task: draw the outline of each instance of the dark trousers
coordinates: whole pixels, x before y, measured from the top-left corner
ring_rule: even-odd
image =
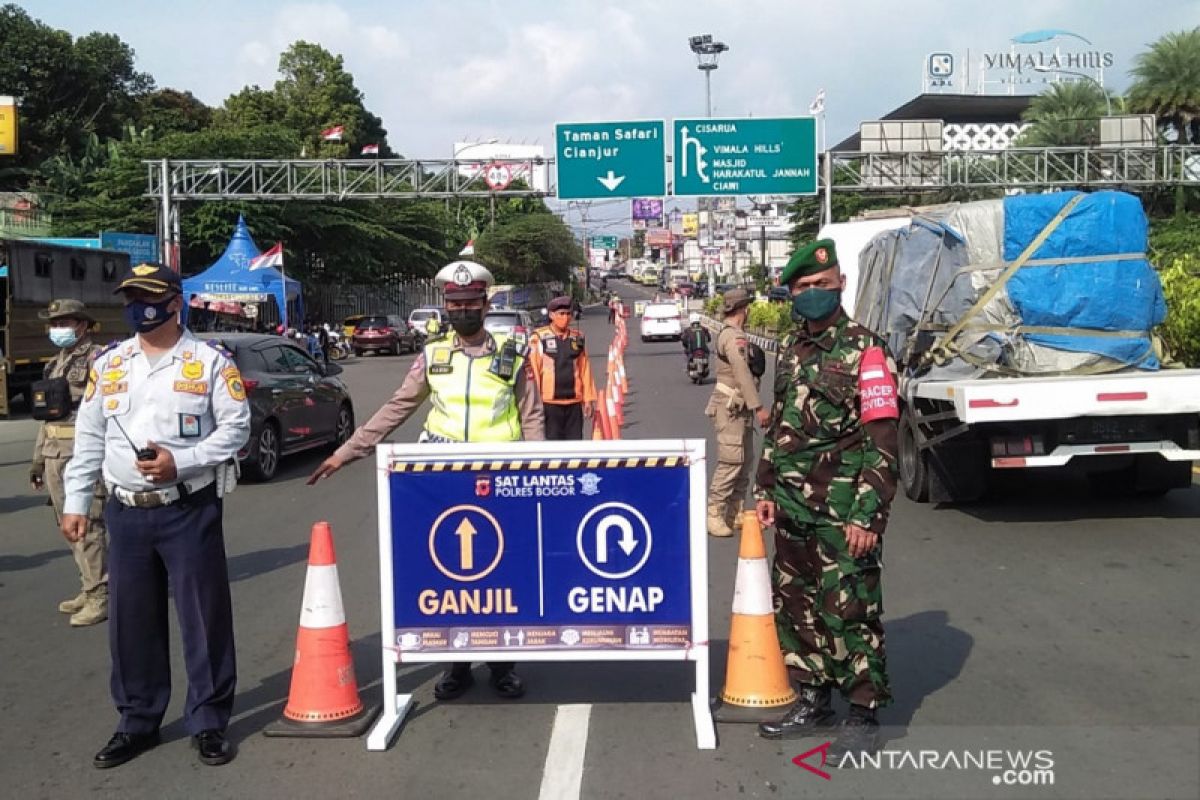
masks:
[[[168,506],[151,509],[128,507],[110,496],[104,514],[109,533],[109,639],[112,663],[111,692],[121,718],[117,730],[129,733],[148,733],[158,730],[168,705],[171,689],[168,613],[168,588],[173,596],[182,637],[188,687],[183,717],[186,730],[193,735],[207,729],[225,730],[231,714],[236,684],[236,668],[230,592],[222,525],[222,503],[211,486]]]
[[[578,440],[583,439],[583,403],[558,404],[544,403],[545,427],[545,440]]]

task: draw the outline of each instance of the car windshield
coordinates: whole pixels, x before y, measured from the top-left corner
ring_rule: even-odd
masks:
[[[485,320],[485,327],[489,329],[498,328],[511,328],[520,325],[521,321],[518,313],[514,311],[505,311],[501,312],[491,312],[486,315]]]
[[[388,327],[388,321],[386,316],[372,316],[363,318],[358,324],[358,328],[383,328]]]
[[[437,315],[435,311],[426,309],[427,310],[416,310],[412,311],[409,318],[411,322],[423,322]]]
[[[679,319],[679,311],[678,307],[672,304],[661,304],[655,305],[651,304],[645,308],[644,317],[648,319]]]

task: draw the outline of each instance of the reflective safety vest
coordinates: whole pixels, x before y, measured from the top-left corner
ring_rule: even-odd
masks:
[[[525,349],[518,346],[510,377],[504,379],[492,371],[493,362],[497,362],[506,337],[492,336],[493,350],[476,357],[467,356],[457,338],[453,336],[428,343],[424,349],[426,378],[431,392],[430,397],[432,407],[425,422],[425,430],[432,435],[459,442],[499,442],[521,440],[520,417],[515,394],[515,381],[525,365]]]
[[[596,394],[589,360],[587,356],[583,332],[574,328],[569,328],[564,336],[558,336],[551,325],[536,329],[531,339],[530,359],[544,404],[570,404],[596,401]]]

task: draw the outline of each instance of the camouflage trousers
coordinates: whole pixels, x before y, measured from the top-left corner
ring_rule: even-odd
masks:
[[[786,665],[793,680],[806,685],[836,685],[849,702],[870,708],[887,705],[891,699],[886,669],[880,577],[882,565],[880,548],[857,560],[849,555],[841,524],[830,520],[813,524],[788,521],[778,527],[775,540],[776,550],[772,573],[776,625]]]

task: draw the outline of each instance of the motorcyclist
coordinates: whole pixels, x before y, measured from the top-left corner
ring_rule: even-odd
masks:
[[[702,351],[705,357],[709,356],[711,337],[708,330],[703,327],[699,313],[693,312],[689,316],[689,326],[685,331],[681,339],[686,358],[689,362],[693,353],[697,351]]]

